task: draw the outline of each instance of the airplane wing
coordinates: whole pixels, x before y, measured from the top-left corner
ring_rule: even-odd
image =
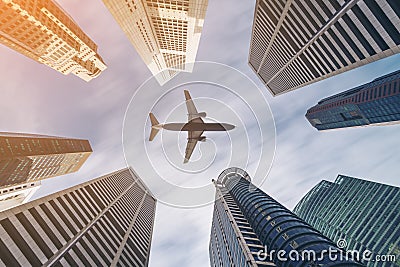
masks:
[[[186,100],[186,105],[188,113],[188,121],[200,122],[204,122],[203,121],[198,115],[198,112],[190,95],[188,90],[184,90],[184,92]]]
[[[189,131],[188,134],[188,140],[186,148],[185,155],[184,163],[187,163],[189,160],[191,156],[198,141],[197,139],[203,134],[203,131]]]

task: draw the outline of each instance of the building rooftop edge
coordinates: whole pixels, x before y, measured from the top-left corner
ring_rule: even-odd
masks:
[[[221,172],[217,179],[216,183],[221,184],[222,184],[225,182],[225,178],[226,179],[233,175],[238,175],[247,180],[251,182],[251,179],[248,173],[244,170],[238,167],[230,167]]]
[[[334,95],[324,98],[319,101],[317,105],[323,104],[324,103],[330,100],[332,100],[338,97],[343,96],[347,96],[356,93],[361,90],[366,86],[377,81],[382,80],[386,78],[400,74],[400,70],[399,70],[392,72],[376,78],[373,80],[369,82],[363,84],[344,91]]]

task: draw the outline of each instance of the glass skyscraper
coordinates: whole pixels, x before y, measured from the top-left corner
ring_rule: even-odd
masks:
[[[335,250],[339,251],[335,244],[330,240],[258,188],[251,184],[250,176],[244,170],[237,168],[229,168],[220,174],[217,181],[213,181],[216,187],[216,194],[209,249],[210,263],[212,267],[227,266],[325,266],[338,266],[349,267],[362,265],[351,260],[341,259],[332,260],[323,251]],[[314,251],[318,258],[306,257],[292,258],[294,251],[303,256],[305,251]],[[260,251],[265,252],[270,256],[263,255]],[[279,257],[277,251],[281,253]],[[274,255],[272,250],[276,251]]]
[[[398,124],[400,121],[400,70],[375,79],[371,82],[346,91],[319,101],[317,105],[309,109],[306,114],[306,117],[309,121],[316,129],[321,130],[350,127],[373,125],[379,125]]]
[[[400,9],[399,0],[321,0],[297,1],[293,0],[281,1],[256,0],[256,4],[249,56],[249,65],[273,95],[279,95],[315,82],[400,52]]]
[[[373,267],[400,266],[400,188],[346,176],[339,174],[335,182],[323,181],[310,190],[295,207],[294,212],[312,226],[319,231],[334,241],[344,240],[348,250],[354,250],[362,253],[367,250],[372,252],[372,260],[377,255],[395,255],[397,259],[397,263],[392,259],[386,262],[374,261],[366,262],[369,267]]]
[[[149,257],[153,229],[156,200],[137,175],[130,169],[123,169],[87,182],[19,206],[0,213],[0,266],[138,266],[147,266]]]
[[[263,261],[258,259],[257,253],[264,248],[261,242],[256,235],[233,198],[229,193],[229,190],[225,187],[220,186],[217,181],[216,186],[216,198],[213,217],[209,249],[210,262],[212,267],[223,266],[276,266],[270,261]],[[237,171],[238,175],[247,176],[245,172],[239,169],[231,169],[224,172]]]

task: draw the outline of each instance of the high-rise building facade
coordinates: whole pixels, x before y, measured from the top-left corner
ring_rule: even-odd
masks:
[[[0,191],[0,212],[28,202],[36,191],[40,188],[42,182],[38,181],[33,182],[27,182],[29,183],[15,185],[1,188]]]
[[[373,260],[366,262],[369,267],[378,267],[400,266],[400,188],[346,176],[339,174],[335,182],[323,181],[318,184],[305,195],[295,207],[294,212],[308,223],[325,235],[335,241],[344,240],[346,245],[346,249],[357,251],[362,254],[367,250],[372,252],[371,259],[375,259],[375,255],[385,255],[387,260],[386,262]],[[396,255],[397,263],[393,257],[390,261],[390,255]]]
[[[84,80],[88,81],[100,75],[101,72],[107,68],[102,59],[97,53],[97,46],[82,30],[66,12],[53,0],[0,0],[0,42],[12,49],[38,62],[46,65],[65,75],[72,73]]]
[[[283,1],[275,1],[257,0],[255,12],[249,58],[249,64],[273,95],[278,95],[346,71],[400,52],[400,8],[398,0],[331,0],[297,1],[293,0]]]
[[[148,262],[154,219],[156,200],[132,170],[124,169],[110,174],[33,201],[0,213],[0,265],[12,266],[147,266]]]
[[[312,126],[319,130],[323,130],[350,127],[374,125],[379,125],[398,124],[400,121],[400,71],[397,71],[378,78],[369,83],[357,87],[319,101],[317,105],[308,110],[306,116]]]
[[[0,188],[21,183],[38,181],[44,179],[78,171],[91,154],[92,150],[89,141],[85,140],[29,134],[12,133],[0,132]]]
[[[275,266],[328,266],[363,266],[345,257],[335,259],[328,256],[328,251],[339,250],[334,243],[258,188],[251,184],[251,179],[246,172],[238,168],[229,168],[220,174],[217,181],[213,181],[216,187],[216,198],[212,223],[209,251],[211,267],[228,266]],[[313,251],[318,257],[307,257],[303,251]],[[270,253],[266,258],[260,251]],[[296,252],[304,257],[294,257]]]
[[[229,189],[220,185],[218,180],[216,184],[216,197],[213,216],[209,248],[210,267],[225,266],[276,266],[272,261],[268,261],[261,259],[256,254],[264,249],[263,245],[246,219],[235,201],[229,193]],[[241,176],[246,177],[246,173],[239,169],[235,170],[231,169],[224,172],[228,173],[234,171],[238,172]]]
[[[144,62],[161,85],[168,81],[180,71],[192,72],[196,56],[208,4],[208,0],[137,0],[133,1],[117,0],[102,0],[124,32]]]

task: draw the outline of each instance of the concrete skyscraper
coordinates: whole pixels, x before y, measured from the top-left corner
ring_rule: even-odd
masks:
[[[368,250],[372,252],[371,259],[375,259],[375,256],[382,255],[386,256],[387,261],[379,261],[375,260],[366,262],[368,267],[379,267],[400,266],[400,188],[346,176],[342,175],[338,175],[335,182],[323,181],[310,190],[295,207],[294,212],[308,223],[325,235],[335,241],[344,240],[347,245],[346,249],[358,251],[361,254]]]
[[[0,0],[0,42],[14,50],[38,62],[46,65],[65,75],[72,73],[84,80],[89,81],[93,78],[97,77],[107,67],[102,59],[97,53],[97,46],[82,30],[66,12],[53,0]]]
[[[276,266],[317,266],[363,266],[349,259],[337,257],[335,261],[330,258],[326,252],[334,250],[339,251],[335,244],[265,193],[251,184],[251,179],[245,171],[237,168],[229,168],[220,174],[217,181],[213,181],[216,187],[216,195],[209,250],[211,267],[228,266]],[[260,258],[260,251],[264,251],[265,247],[271,253],[269,257]],[[303,251],[313,251],[317,257],[307,257]],[[294,257],[293,250],[304,256],[298,258]]]
[[[2,211],[25,203],[29,201],[35,192],[39,189],[41,185],[41,181],[34,181],[36,182],[31,182],[0,188],[0,211]]]
[[[22,205],[18,207],[0,213],[0,265],[14,266],[147,266],[152,236],[156,201],[145,186],[132,170],[124,169]]]
[[[350,127],[374,125],[381,125],[396,124],[400,123],[400,71],[397,71],[378,78],[369,83],[357,87],[319,101],[317,105],[308,110],[306,116],[312,126],[319,130],[323,130]]]
[[[168,81],[176,74],[181,71],[191,72],[193,68],[199,44],[201,34],[208,4],[208,0],[139,0],[135,1],[115,0],[102,0],[120,26],[144,62],[161,85]]]
[[[249,58],[249,64],[273,95],[278,95],[346,71],[400,52],[400,8],[398,0],[334,0],[296,1],[292,0],[284,1],[275,1],[257,0],[255,12]]]
[[[78,171],[92,152],[91,146],[87,140],[65,138],[30,134],[10,133],[0,132],[0,188],[11,186],[23,183],[36,181]]]

